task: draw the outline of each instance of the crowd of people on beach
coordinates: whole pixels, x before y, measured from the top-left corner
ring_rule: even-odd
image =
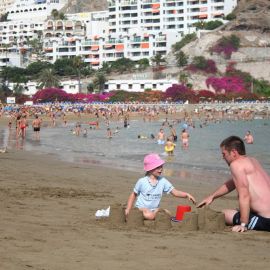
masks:
[[[58,103],[34,106],[8,106],[1,106],[0,116],[7,119],[9,131],[15,130],[15,135],[17,140],[26,138],[28,126],[32,126],[34,140],[40,140],[40,131],[42,127],[54,128],[60,124],[65,128],[69,120],[76,123],[71,131],[77,136],[88,137],[88,129],[97,129],[104,128],[107,138],[111,139],[118,134],[121,128],[129,128],[131,118],[136,117],[145,122],[157,121],[161,116],[164,120],[157,134],[151,134],[150,138],[163,147],[168,156],[173,156],[177,141],[180,140],[182,149],[188,151],[190,135],[189,130],[195,128],[194,119],[200,119],[200,129],[210,123],[216,123],[225,119],[229,121],[242,120],[250,121],[259,115],[264,118],[269,118],[268,114],[260,114],[251,109],[244,110],[240,108],[232,110],[219,110],[215,107],[211,108],[195,107],[186,111],[185,106],[169,105],[125,105],[66,105]],[[270,178],[267,173],[261,166],[258,161],[246,155],[245,144],[254,144],[254,138],[251,131],[247,131],[243,139],[235,136],[231,136],[225,139],[220,145],[222,155],[230,169],[232,178],[198,204],[197,208],[209,205],[216,199],[234,190],[238,192],[239,210],[225,209],[224,212],[226,224],[233,226],[232,230],[236,232],[243,232],[247,230],[263,230],[270,231]],[[189,193],[176,189],[167,179],[162,176],[164,161],[156,154],[151,153],[144,157],[144,165],[145,177],[139,179],[128,199],[125,213],[127,218],[135,202],[135,207],[142,211],[145,219],[154,220],[160,209],[159,207],[163,192],[177,197],[186,198],[196,205],[195,197]],[[113,131],[110,124],[114,121],[118,121],[123,127],[117,126]],[[181,133],[177,134],[175,126],[182,123]],[[148,139],[147,135],[139,134],[137,139]],[[89,128],[82,128],[82,123],[87,124]],[[164,128],[170,131],[165,135]]]

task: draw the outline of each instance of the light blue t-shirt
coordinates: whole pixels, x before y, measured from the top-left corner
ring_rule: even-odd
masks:
[[[134,191],[137,195],[137,200],[135,206],[138,208],[147,208],[151,210],[155,210],[155,209],[159,208],[160,201],[162,197],[163,193],[165,193],[169,194],[174,188],[170,182],[166,179],[163,177],[159,177],[157,183],[154,187],[150,182],[150,180],[148,176],[139,179],[136,184],[134,188]]]

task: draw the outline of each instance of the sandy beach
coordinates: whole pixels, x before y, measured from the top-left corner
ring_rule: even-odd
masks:
[[[0,154],[1,165],[0,188],[1,213],[0,226],[0,253],[1,269],[9,270],[34,269],[48,269],[52,270],[71,269],[171,269],[179,268],[186,269],[250,269],[266,269],[270,261],[268,249],[270,241],[270,233],[250,231],[243,234],[231,233],[229,227],[217,232],[205,231],[185,231],[169,229],[130,228],[126,226],[110,226],[108,219],[102,221],[94,219],[96,210],[119,204],[124,204],[135,182],[142,174],[133,172],[61,162],[51,155],[38,155],[28,152],[11,150],[7,153]],[[175,186],[192,193],[200,201],[209,191],[214,189],[213,181],[205,181],[199,172],[193,174],[184,172],[181,178],[170,179]],[[217,200],[213,203],[212,208],[218,211],[225,207],[237,207],[237,201],[236,194],[230,194],[224,198]],[[184,200],[166,196],[162,202],[162,206],[174,212],[178,204],[188,203]],[[224,181],[226,176],[224,174],[217,183]],[[203,175],[207,178],[212,176]],[[192,210],[197,211],[193,206]]]

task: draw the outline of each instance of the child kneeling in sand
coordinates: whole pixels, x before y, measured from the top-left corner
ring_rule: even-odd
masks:
[[[146,173],[145,177],[139,179],[136,184],[133,191],[130,195],[128,199],[127,206],[125,211],[126,217],[130,211],[133,206],[135,199],[137,198],[135,206],[136,207],[143,212],[144,218],[150,220],[154,220],[158,211],[159,211],[159,206],[163,193],[171,194],[176,197],[187,198],[194,203],[195,203],[194,197],[188,193],[175,189],[169,181],[165,178],[161,176],[163,170],[163,166],[165,161],[160,158],[158,154],[147,154],[144,159],[144,169]]]

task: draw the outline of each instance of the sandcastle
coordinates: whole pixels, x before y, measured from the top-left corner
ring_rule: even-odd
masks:
[[[135,208],[131,210],[129,214],[127,219],[126,219],[123,205],[118,204],[111,206],[110,215],[108,219],[110,225],[118,227],[136,228],[136,229],[145,227],[158,230],[170,230],[170,229],[182,231],[195,231],[199,230],[206,231],[220,231],[224,230],[225,226],[225,217],[223,213],[215,211],[208,206],[202,208],[196,209],[192,212],[186,212],[182,221],[177,222],[171,221],[170,215],[164,210],[160,210],[156,217],[155,221],[144,220],[142,212]]]

